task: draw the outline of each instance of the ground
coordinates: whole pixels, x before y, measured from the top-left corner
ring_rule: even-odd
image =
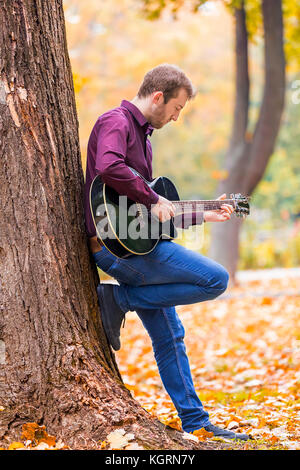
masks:
[[[249,433],[256,439],[238,446],[246,449],[250,448],[300,449],[300,270],[272,270],[238,273],[239,285],[228,289],[220,298],[214,301],[178,307],[178,313],[182,320],[186,331],[186,344],[196,389],[205,407],[209,411],[212,423],[237,431]],[[173,405],[163,388],[153,355],[150,341],[140,321],[134,312],[130,312],[121,335],[122,347],[117,356],[119,367],[126,385],[143,407],[165,424],[181,430],[181,424]]]

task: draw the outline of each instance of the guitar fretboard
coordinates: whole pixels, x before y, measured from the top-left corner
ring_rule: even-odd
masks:
[[[176,208],[181,212],[194,212],[210,210],[216,210],[220,209],[223,204],[230,204],[235,208],[236,204],[234,200],[230,199],[225,199],[223,200],[188,200],[172,201]]]

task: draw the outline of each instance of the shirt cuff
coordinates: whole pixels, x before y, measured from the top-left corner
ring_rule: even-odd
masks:
[[[147,209],[151,209],[151,206],[156,204],[158,202],[159,198],[159,196],[155,191],[151,190],[151,193],[145,202],[145,207],[146,205]]]

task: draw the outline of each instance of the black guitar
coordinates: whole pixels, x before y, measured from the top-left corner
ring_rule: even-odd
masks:
[[[121,196],[113,189],[101,181],[99,174],[92,182],[90,190],[90,206],[97,236],[111,253],[120,258],[125,258],[133,254],[144,255],[152,251],[161,238],[169,240],[177,238],[177,231],[174,222],[174,218],[162,223],[143,205],[131,200],[125,196]],[[159,177],[150,182],[146,181],[137,171],[131,168],[134,174],[139,176],[158,194],[173,202],[176,208],[175,217],[190,217],[192,213],[194,216],[206,210],[217,210],[224,204],[232,205],[237,216],[244,217],[250,214],[249,203],[249,198],[240,194],[230,195],[230,199],[220,200],[207,200],[185,201],[180,200],[176,187],[167,177]]]

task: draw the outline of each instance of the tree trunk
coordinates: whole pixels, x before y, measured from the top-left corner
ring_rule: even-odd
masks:
[[[48,432],[61,439],[72,448],[99,448],[99,441],[118,426],[134,433],[138,442],[147,448],[193,448],[195,443],[181,440],[181,434],[173,430],[168,430],[139,406],[122,383],[113,354],[107,343],[100,320],[95,287],[98,281],[97,273],[88,251],[83,219],[83,183],[78,134],[78,127],[71,71],[67,50],[62,0],[0,0],[0,142],[1,156],[0,179],[1,190],[0,253],[1,294],[0,303],[0,404],[5,410],[1,411],[0,442],[2,446],[19,437],[22,424],[33,421],[46,427]]]
[[[235,68],[235,106],[231,137],[228,150],[226,155],[225,166],[228,175],[227,179],[220,182],[218,189],[218,194],[226,193],[228,198],[230,193],[239,191],[241,173],[241,169],[247,156],[248,147],[245,139],[248,123],[249,89],[248,50],[248,37],[246,25],[246,16],[244,6],[244,2],[242,2],[241,7],[235,10],[235,57],[236,61]],[[239,233],[239,228],[241,224],[241,220],[234,217],[230,221],[225,224],[214,224],[212,228],[212,240],[210,252],[210,256],[215,259],[227,268],[229,272],[231,281],[234,281],[234,277],[236,269],[238,257]]]
[[[221,181],[218,190],[218,195],[225,192],[228,197],[230,193],[241,193],[247,195],[251,195],[263,175],[274,148],[280,125],[280,121],[284,106],[285,82],[285,63],[283,47],[283,28],[281,0],[263,0],[262,5],[265,43],[264,47],[265,55],[265,80],[263,98],[259,116],[253,136],[249,137],[247,133],[249,90],[248,65],[248,42],[246,24],[246,19],[243,2],[235,14],[236,22],[236,87],[235,110],[230,143],[226,158],[225,166],[227,170],[227,176],[225,180]],[[235,275],[237,267],[239,251],[239,235],[242,224],[242,220],[233,218],[225,224],[214,224],[212,231],[212,240],[210,252],[210,256],[225,266],[229,272],[231,281],[235,283]]]

